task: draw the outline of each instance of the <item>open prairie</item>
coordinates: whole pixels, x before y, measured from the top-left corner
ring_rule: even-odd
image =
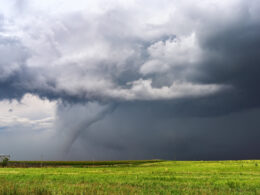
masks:
[[[8,167],[4,168],[0,168],[0,194],[260,194],[260,161],[255,160],[235,161],[156,161],[126,161],[82,162],[36,162],[10,162]]]

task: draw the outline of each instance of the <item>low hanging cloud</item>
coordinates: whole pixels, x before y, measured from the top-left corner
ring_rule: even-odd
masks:
[[[32,94],[56,103],[55,131],[49,136],[54,136],[63,152],[73,153],[73,148],[87,145],[88,148],[98,147],[96,143],[110,143],[109,140],[104,140],[102,134],[92,139],[98,140],[100,138],[102,142],[87,139],[88,143],[84,143],[82,136],[94,129],[108,119],[120,123],[119,117],[128,119],[125,123],[140,123],[135,116],[137,111],[131,113],[131,105],[142,114],[144,126],[133,125],[125,129],[128,135],[138,141],[126,144],[119,144],[123,152],[127,149],[134,159],[134,143],[140,143],[134,135],[141,126],[144,132],[151,128],[149,120],[155,121],[155,126],[161,124],[166,120],[163,116],[174,121],[189,121],[194,116],[198,123],[195,125],[204,124],[204,120],[202,116],[215,118],[212,124],[218,124],[217,117],[224,117],[235,112],[249,112],[250,109],[258,109],[260,95],[257,84],[259,80],[260,27],[259,27],[260,13],[259,0],[202,1],[197,0],[169,1],[53,1],[36,2],[31,0],[2,1],[0,10],[0,101],[22,100],[25,94]],[[188,148],[195,145],[184,140],[190,133],[181,134],[182,125],[176,125],[173,130],[173,139],[179,144],[185,143]],[[117,131],[121,127],[115,126],[116,130],[112,130],[113,125],[100,126],[104,135],[106,128],[108,132],[113,132],[115,136],[107,137],[112,140],[120,133]],[[153,148],[157,135],[153,133],[146,146],[139,146]],[[114,159],[127,158],[121,152],[110,152]],[[135,157],[147,156],[148,159],[150,153],[144,150]],[[207,128],[211,128],[205,124],[205,132],[196,130],[201,137],[205,133]],[[168,123],[166,134],[170,134],[170,126],[174,124]],[[192,152],[182,156],[188,159]],[[237,118],[246,116],[238,113]],[[224,130],[233,125],[225,125]],[[146,137],[145,133],[140,133],[141,137]],[[255,126],[260,125],[254,120]],[[101,149],[96,151],[104,154]],[[4,120],[1,126],[6,126]],[[230,120],[230,124],[232,124],[235,120]],[[157,128],[158,132],[165,132]],[[146,114],[152,111],[153,115]],[[181,153],[181,150],[176,150],[177,153]],[[166,154],[161,156],[169,158]],[[203,155],[197,155],[203,159]],[[118,111],[122,116],[117,115]],[[157,145],[157,148],[164,148]],[[165,140],[165,136],[160,137]]]

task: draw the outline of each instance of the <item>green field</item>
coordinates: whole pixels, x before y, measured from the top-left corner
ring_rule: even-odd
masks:
[[[115,161],[93,162],[34,162],[11,162],[8,167],[0,168],[0,194],[260,194],[260,161],[252,160],[246,161]],[[44,167],[21,168],[20,166],[27,167],[34,163]]]

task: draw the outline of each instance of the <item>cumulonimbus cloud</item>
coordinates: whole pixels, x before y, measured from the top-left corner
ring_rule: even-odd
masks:
[[[194,123],[198,130],[206,122],[203,134],[210,128],[210,119],[204,120],[203,117],[225,116],[230,113],[260,107],[260,95],[258,87],[260,70],[260,26],[260,0],[229,0],[225,1],[207,0],[203,1],[193,0],[175,1],[171,0],[132,0],[128,1],[108,0],[71,1],[51,0],[42,1],[24,0],[2,0],[0,10],[0,100],[22,99],[25,94],[31,93],[44,98],[57,101],[56,126],[59,133],[64,131],[64,142],[66,150],[80,138],[85,136],[89,143],[82,142],[92,149],[99,145],[119,150],[134,148],[137,142],[142,148],[146,134],[150,135],[147,152],[141,154],[149,154],[159,133],[149,134],[147,129],[156,129],[156,124],[162,129],[167,129],[166,133],[172,136],[177,143],[192,147],[196,140],[191,143],[184,141],[191,133],[192,125],[182,128],[182,124],[189,124],[189,117],[198,117]],[[233,123],[241,117],[245,121],[249,120],[242,114],[238,114],[231,120],[230,124],[223,119],[214,118],[214,124],[218,125],[223,120],[223,132],[231,128]],[[113,144],[114,140],[119,140],[120,136],[124,138],[133,137],[127,144]],[[167,144],[163,145],[168,138],[167,134],[160,142],[166,152]],[[171,117],[176,121],[180,121],[177,126],[166,120]],[[129,127],[120,127],[121,117]],[[256,116],[259,112],[247,112],[246,116]],[[108,129],[117,135],[102,136],[110,134],[103,129]],[[216,126],[212,139],[219,136]],[[114,122],[110,125],[105,116]],[[253,127],[252,134],[258,135]],[[117,105],[118,111],[114,111],[114,105]],[[185,135],[178,129],[185,129]],[[245,135],[244,131],[240,129],[240,134]],[[232,142],[227,138],[226,145]],[[120,132],[120,128],[125,129],[124,133]],[[149,121],[154,121],[152,128]],[[186,149],[176,151],[183,153]],[[103,135],[97,134],[99,129]],[[90,132],[92,127],[96,132]],[[231,132],[228,137],[233,138]],[[103,127],[100,118],[104,121]],[[192,153],[187,153],[187,157]]]
[[[167,9],[168,20],[159,21],[160,10],[153,7],[144,8],[137,3],[129,3],[127,9],[123,3],[115,3],[103,9],[101,5],[98,10],[93,10],[86,13],[78,4],[73,5],[79,10],[73,12],[69,9],[54,14],[51,2],[46,3],[46,7],[39,7],[28,1],[23,8],[24,12],[11,10],[3,17],[0,48],[3,48],[1,64],[1,83],[8,83],[13,90],[35,93],[41,96],[76,98],[88,100],[150,100],[171,99],[183,97],[194,97],[212,94],[226,87],[226,84],[216,83],[202,83],[190,79],[190,74],[202,63],[207,53],[203,53],[198,35],[201,29],[197,28],[187,30],[182,34],[176,29],[170,27],[171,19],[170,15],[175,13],[177,7],[171,4],[172,9]],[[140,9],[143,8],[152,18],[143,18],[143,22],[138,20],[144,16]],[[185,17],[192,23],[192,18],[176,13],[176,19]],[[165,81],[158,84],[158,77]],[[16,14],[20,14],[22,18],[16,18]],[[155,16],[151,16],[151,12],[155,12]],[[99,6],[101,2],[93,3]],[[166,77],[170,73],[175,75]],[[36,16],[35,11],[40,11]]]

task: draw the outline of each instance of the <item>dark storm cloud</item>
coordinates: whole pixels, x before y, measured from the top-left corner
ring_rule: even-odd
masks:
[[[82,135],[73,146],[72,149],[76,153],[70,153],[70,158],[81,159],[87,158],[100,160],[109,159],[132,159],[157,158],[184,160],[207,160],[230,159],[252,159],[259,158],[259,153],[258,149],[259,145],[258,139],[259,133],[258,129],[260,124],[258,119],[259,113],[259,109],[217,117],[190,117],[158,118],[156,111],[152,107],[145,109],[135,106],[121,106],[115,111],[100,122],[94,125],[82,134]],[[85,145],[81,149],[79,145]]]
[[[25,92],[23,88],[17,87],[16,86],[21,82],[28,79],[27,74],[25,63],[25,61],[28,55],[26,52],[26,50],[18,40],[14,38],[10,38],[6,37],[0,35],[0,99],[13,99],[17,98],[17,99],[21,98],[24,94]],[[0,23],[0,31],[1,29],[1,21]]]
[[[260,9],[258,0],[216,2],[187,0],[180,2],[163,1],[160,5],[155,1],[146,1],[126,4],[112,1],[110,6],[98,1],[97,8],[93,5],[78,6],[75,2],[75,11],[70,4],[61,4],[53,11],[51,2],[47,2],[34,7],[29,1],[12,4],[27,12],[6,13],[0,20],[0,99],[20,99],[25,93],[31,93],[50,100],[58,100],[56,126],[58,134],[55,139],[72,158],[84,159],[88,158],[103,159],[163,158],[174,159],[216,159],[259,158],[260,154],[254,149],[258,147],[257,140],[259,123],[257,119],[259,115],[260,95],[258,88],[260,68]],[[13,20],[13,15],[22,15],[25,20]],[[39,9],[39,15],[34,13]]]
[[[251,108],[259,107],[260,103],[259,101],[260,95],[258,88],[260,69],[260,27],[258,23],[251,24],[246,20],[226,29],[222,29],[216,34],[211,35],[205,40],[201,40],[203,48],[208,51],[208,56],[205,56],[205,59],[203,63],[199,65],[199,71],[198,75],[194,74],[193,79],[194,79],[200,82],[213,83],[223,83],[234,86],[232,90],[224,93],[220,96],[212,97],[210,99],[216,102],[219,106],[223,107],[223,112],[236,111]]]

